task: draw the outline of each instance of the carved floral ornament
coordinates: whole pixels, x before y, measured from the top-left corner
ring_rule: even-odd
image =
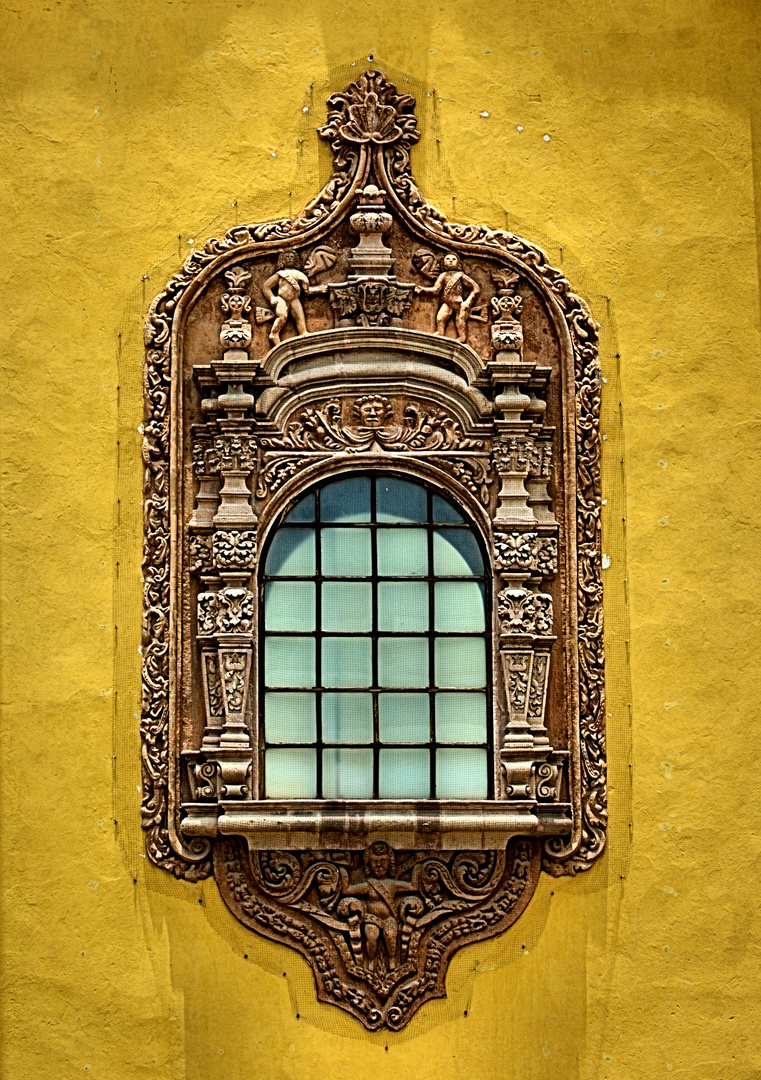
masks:
[[[412,98],[401,94],[378,72],[368,72],[328,102],[328,123],[318,131],[336,155],[334,173],[325,187],[296,219],[239,227],[195,252],[151,307],[146,326],[144,477],[143,816],[148,857],[177,877],[196,882],[213,873],[226,902],[241,923],[304,954],[312,965],[319,997],[353,1014],[367,1028],[401,1029],[424,1001],[443,994],[448,959],[460,946],[498,933],[513,923],[529,901],[541,870],[555,876],[586,870],[601,853],[605,842],[606,800],[599,520],[599,371],[596,327],[586,306],[538,248],[505,231],[451,223],[421,196],[410,171],[409,150],[419,137]],[[494,660],[488,667],[487,798],[330,798],[274,796],[266,788],[263,660],[265,565],[280,523],[311,492],[341,477],[400,477],[450,505],[484,554],[485,611]]]

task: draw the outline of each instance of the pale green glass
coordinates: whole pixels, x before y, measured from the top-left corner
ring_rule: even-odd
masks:
[[[265,629],[283,631],[311,631],[315,629],[315,608],[316,588],[314,582],[304,581],[270,581],[265,584]]]
[[[439,631],[476,633],[485,631],[485,617],[484,588],[482,583],[469,581],[437,582],[434,588],[434,629]]]
[[[322,685],[329,687],[370,687],[372,683],[372,639],[368,637],[322,637]]]
[[[414,528],[394,529],[379,528],[377,532],[377,546],[378,574],[382,576],[405,577],[411,576],[415,577],[426,576],[428,572],[428,537],[427,530]]]
[[[370,479],[365,477],[356,477],[327,485],[320,490],[320,518],[322,522],[370,522]]]
[[[284,522],[311,522],[315,520],[315,494],[310,494],[296,504],[288,514],[283,518]]]
[[[402,582],[378,582],[378,630],[390,632],[409,632],[426,631],[429,627],[429,591],[427,582],[406,581]]]
[[[447,749],[436,750],[436,799],[486,799],[488,790],[487,777],[487,751],[483,749]]]
[[[265,567],[265,574],[269,576],[289,576],[306,577],[315,574],[315,535],[313,530],[308,528],[287,528],[283,527],[276,532],[269,550]]]
[[[384,743],[428,743],[430,738],[429,703],[429,695],[416,693],[380,693],[378,697],[379,719],[379,742]]]
[[[376,482],[376,521],[385,523],[402,522],[425,522],[427,518],[427,493],[425,488],[417,484],[394,478],[379,478]]]
[[[476,539],[469,529],[434,529],[433,542],[433,573],[437,576],[479,576],[484,573],[483,562]]]
[[[446,638],[435,638],[434,651],[434,669],[435,673],[434,684],[439,687],[482,687],[486,685],[486,659],[484,637],[462,637]]]
[[[322,528],[321,533],[321,543],[322,575],[327,576],[358,577],[371,576],[371,533],[369,529],[333,528]]]
[[[419,687],[428,686],[428,638],[396,637],[378,639],[378,684],[383,687]]]
[[[458,510],[447,501],[439,496],[435,495],[432,498],[432,520],[436,523],[459,523],[465,520]]]
[[[450,693],[436,693],[435,698],[435,719],[436,741],[443,743],[487,743],[487,721],[486,698],[485,693],[452,692]]]
[[[373,703],[371,694],[351,692],[332,692],[322,694],[322,738],[324,743],[373,743]]]
[[[316,751],[312,748],[297,748],[293,749],[276,748],[265,750],[265,794],[267,798],[284,799],[314,799],[317,793],[316,776]]]
[[[337,748],[323,750],[322,769],[323,797],[330,799],[368,799],[373,797],[373,750]]]
[[[264,695],[265,741],[272,743],[310,743],[316,741],[316,695],[312,693],[286,692],[268,692]]]
[[[426,799],[430,797],[430,752],[425,749],[381,749],[379,757],[379,797],[383,799]]]
[[[285,636],[281,637],[268,636],[265,641],[265,685],[269,687],[287,686],[300,687],[310,687],[315,685],[316,666],[315,661],[316,652],[314,638]]]
[[[323,582],[322,589],[322,601],[321,621],[323,631],[360,632],[369,632],[372,628],[372,586],[370,582]]]

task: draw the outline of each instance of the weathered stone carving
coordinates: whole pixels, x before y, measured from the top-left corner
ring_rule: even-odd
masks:
[[[250,321],[242,317],[251,312],[251,299],[244,291],[245,284],[251,280],[251,274],[240,267],[236,267],[224,273],[229,285],[229,290],[222,295],[222,311],[229,316],[223,324],[220,333],[220,341],[225,349],[238,350],[245,350],[251,345],[252,330]]]
[[[380,840],[362,852],[325,852],[251,851],[241,840],[230,838],[215,846],[215,872],[222,895],[239,920],[268,937],[300,950],[312,964],[319,998],[349,1011],[369,1029],[400,1030],[427,999],[444,996],[444,981],[449,959],[462,942],[493,936],[513,923],[527,904],[536,886],[539,870],[539,845],[527,840],[510,841],[506,851],[472,852],[396,851]]]
[[[537,634],[539,635],[551,633],[552,627],[552,599],[549,595],[529,592],[524,589],[507,588],[498,593],[497,609],[501,622],[500,626],[502,634],[519,633]]]
[[[294,322],[297,335],[308,333],[302,299],[306,297],[325,294],[328,286],[312,286],[309,278],[329,268],[336,263],[336,252],[330,247],[321,247],[314,250],[303,266],[299,253],[290,249],[283,251],[278,258],[276,271],[262,283],[262,291],[273,311],[257,307],[255,319],[261,323],[274,319],[269,335],[270,341],[274,344],[280,343],[280,334],[290,318]]]
[[[494,318],[491,329],[491,342],[495,352],[506,351],[514,351],[521,354],[523,346],[523,336],[520,318],[522,310],[522,298],[515,292],[520,276],[507,270],[496,270],[491,273],[498,291],[491,301],[491,308]]]
[[[335,153],[334,174],[297,218],[236,228],[198,249],[151,307],[146,330],[144,476],[143,817],[149,858],[191,882],[215,871],[224,899],[242,922],[305,953],[313,967],[320,997],[348,1010],[370,1028],[401,1028],[424,1000],[442,994],[448,957],[462,944],[499,932],[517,917],[533,891],[540,865],[554,875],[586,869],[604,848],[606,808],[599,521],[599,376],[595,325],[586,307],[540,250],[505,231],[451,223],[421,196],[409,169],[409,149],[419,138],[412,100],[375,71],[329,100],[328,123],[320,131]],[[429,822],[420,806],[353,805],[358,831],[346,830],[346,814],[263,799],[256,734],[260,703],[254,672],[258,556],[280,515],[312,484],[351,468],[395,471],[441,487],[480,532],[494,576],[493,631],[500,652],[493,687],[494,798],[476,806],[439,802]],[[223,358],[190,325],[187,316],[207,289],[212,295]],[[192,467],[182,467],[182,448],[169,443],[175,430],[184,431]],[[428,287],[395,279],[396,266],[421,274]],[[171,651],[170,628],[183,622],[183,649]],[[169,694],[170,679],[190,704],[189,716]],[[222,835],[233,807],[239,840]],[[358,848],[362,829],[387,838]],[[201,392],[193,406],[184,387],[192,376]],[[452,837],[450,850],[433,851],[438,835]],[[434,334],[427,295],[439,300]],[[251,314],[252,297],[261,295],[268,304]],[[571,668],[579,684],[575,696],[565,674]]]
[[[415,294],[436,296],[442,300],[436,315],[436,334],[444,336],[450,319],[454,317],[457,339],[462,342],[467,341],[467,324],[473,303],[480,292],[480,287],[473,279],[464,273],[460,257],[456,254],[449,252],[442,259],[442,270],[431,287],[415,286]]]
[[[256,534],[252,531],[216,531],[213,537],[213,553],[214,565],[220,569],[250,569],[254,567],[256,552]]]
[[[352,400],[348,411],[340,398],[331,398],[322,405],[304,409],[298,418],[289,424],[284,437],[262,439],[262,445],[269,448],[332,450],[353,453],[366,453],[374,447],[385,451],[401,453],[412,450],[472,449],[483,450],[483,441],[464,437],[459,423],[441,410],[416,401],[395,400],[379,395],[367,395]],[[351,422],[346,422],[347,411]]]

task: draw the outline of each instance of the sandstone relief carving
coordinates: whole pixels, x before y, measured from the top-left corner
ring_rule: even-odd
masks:
[[[290,318],[293,322],[297,334],[302,335],[308,332],[302,299],[309,296],[324,295],[327,291],[327,285],[311,285],[310,278],[333,266],[336,261],[336,253],[331,247],[323,246],[315,249],[303,264],[299,252],[288,248],[278,256],[276,271],[261,284],[262,291],[272,310],[256,308],[256,320],[261,323],[274,320],[268,336],[272,344],[279,344],[281,332]]]
[[[313,967],[318,996],[353,1014],[366,1028],[400,1030],[427,999],[443,995],[447,965],[456,948],[506,929],[528,904],[540,873],[574,874],[589,867],[604,849],[606,816],[602,599],[599,533],[600,376],[596,326],[586,306],[538,248],[506,231],[449,222],[419,191],[410,169],[410,149],[420,138],[412,100],[374,70],[328,100],[327,122],[318,132],[334,152],[334,172],[326,185],[294,219],[238,227],[198,249],[150,308],[146,329],[144,472],[143,817],[149,859],[191,883],[213,874],[227,905],[245,926],[302,952]],[[486,691],[487,798],[324,799],[272,794],[266,786],[267,726],[264,597],[272,577],[266,562],[281,524],[303,555],[290,579],[320,582],[306,540],[311,492],[346,476],[415,481],[449,517],[431,528],[438,537],[470,530],[482,561],[485,631],[492,655]],[[364,516],[368,531],[384,523]]]

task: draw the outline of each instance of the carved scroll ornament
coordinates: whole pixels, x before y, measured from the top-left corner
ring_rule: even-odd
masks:
[[[241,923],[303,952],[313,967],[319,997],[349,1011],[368,1028],[400,1029],[427,998],[442,996],[448,959],[459,946],[498,933],[513,923],[530,899],[540,872],[570,875],[589,867],[605,847],[606,802],[599,514],[599,370],[596,327],[586,306],[538,248],[505,231],[451,223],[422,196],[411,174],[409,152],[419,137],[413,100],[372,70],[328,101],[328,123],[318,131],[335,154],[334,174],[297,218],[235,228],[196,251],[151,307],[146,326],[144,473],[143,821],[149,858],[176,876],[194,882],[214,873],[224,899]],[[416,803],[354,802],[349,830],[344,808],[265,799],[261,783],[259,641],[262,556],[285,512],[311,487],[352,470],[390,472],[427,484],[459,505],[488,551],[493,594],[488,603],[494,647],[491,735],[494,798],[468,803]],[[188,318],[204,296],[208,333]]]

